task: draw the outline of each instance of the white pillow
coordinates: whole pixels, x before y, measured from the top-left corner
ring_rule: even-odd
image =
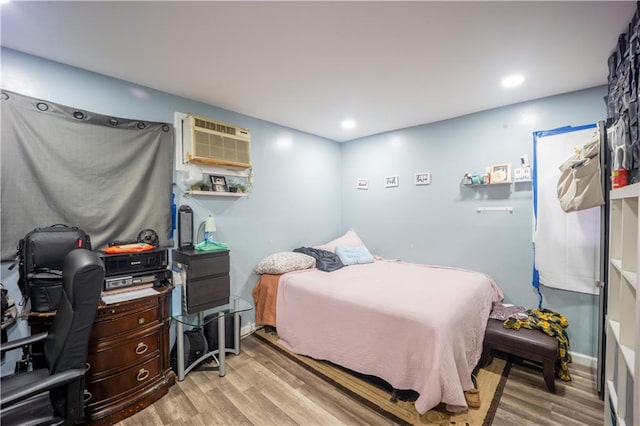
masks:
[[[323,245],[319,246],[315,246],[314,248],[328,251],[335,253],[336,246],[357,247],[365,245],[353,229],[351,229],[342,236]]]
[[[288,272],[312,268],[315,264],[315,259],[312,257],[302,253],[288,252],[279,252],[268,256],[258,263],[255,269],[256,274],[282,274]]]

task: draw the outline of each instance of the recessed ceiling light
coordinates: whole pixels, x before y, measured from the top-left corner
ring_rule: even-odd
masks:
[[[519,74],[515,74],[507,77],[502,80],[501,85],[505,88],[512,88],[521,85],[524,81],[525,80],[524,76],[523,76]]]
[[[347,120],[343,120],[341,124],[342,128],[345,129],[350,130],[348,129],[353,129],[356,125],[355,121],[348,119]]]

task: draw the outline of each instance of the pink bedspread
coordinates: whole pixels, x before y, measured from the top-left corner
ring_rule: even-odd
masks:
[[[463,391],[472,388],[471,374],[481,355],[484,332],[493,301],[502,301],[502,291],[491,278],[482,273],[452,268],[414,264],[390,260],[378,260],[374,263],[348,266],[330,273],[313,269],[288,273],[281,277],[277,297],[277,329],[281,344],[294,352],[323,360],[327,360],[355,371],[380,377],[398,389],[411,389],[420,393],[415,405],[418,412],[422,414],[442,402],[461,409],[467,406]]]

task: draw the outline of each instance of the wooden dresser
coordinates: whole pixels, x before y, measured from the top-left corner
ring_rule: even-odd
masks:
[[[93,424],[113,424],[138,412],[164,396],[175,382],[175,373],[170,369],[169,354],[169,334],[170,320],[169,313],[171,286],[157,288],[157,294],[131,300],[100,306],[97,313],[90,340],[87,371],[85,377],[85,413],[87,421]],[[34,313],[28,316],[32,334],[48,330],[55,313]]]

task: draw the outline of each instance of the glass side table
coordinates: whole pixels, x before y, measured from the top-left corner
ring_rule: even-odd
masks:
[[[225,360],[226,352],[230,353],[239,354],[240,346],[240,322],[239,313],[253,310],[253,304],[240,297],[231,295],[228,304],[222,305],[199,312],[190,314],[184,314],[171,317],[176,323],[177,377],[178,381],[183,381],[186,375],[198,364],[208,358],[212,357],[217,360],[218,366],[219,376],[222,377],[226,375]],[[209,348],[209,350],[189,365],[185,367],[184,350],[184,325],[195,328],[204,326],[217,319],[218,339],[218,347],[215,349]],[[225,335],[225,317],[234,315],[234,343],[233,348],[226,348]]]

